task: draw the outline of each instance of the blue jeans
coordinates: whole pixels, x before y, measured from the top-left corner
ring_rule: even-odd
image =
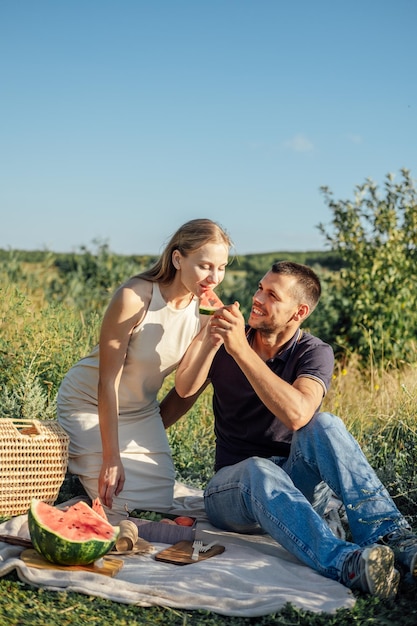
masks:
[[[354,550],[376,542],[383,536],[401,527],[410,528],[369,464],[355,439],[351,436],[340,419],[329,413],[319,413],[305,426],[294,433],[289,458],[276,457],[269,459],[253,457],[219,470],[207,485],[204,495],[206,512],[211,523],[221,529],[243,533],[262,531],[267,533],[291,553],[326,577],[340,581],[344,559]],[[324,497],[326,490],[329,497],[332,491],[345,505],[345,507],[354,544],[337,538],[322,517],[328,498]],[[329,487],[323,491],[323,483]]]

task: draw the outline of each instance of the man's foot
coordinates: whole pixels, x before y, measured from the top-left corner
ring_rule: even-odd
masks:
[[[377,596],[383,599],[394,599],[397,593],[400,577],[399,573],[394,567],[394,554],[390,548],[386,546],[376,544],[354,551],[348,555],[343,565],[341,581],[345,586],[353,590],[359,590],[365,593]]]
[[[399,567],[412,574],[412,576],[417,577],[417,536],[407,529],[399,529],[385,536],[381,541],[382,544],[387,546],[394,552],[395,562]]]

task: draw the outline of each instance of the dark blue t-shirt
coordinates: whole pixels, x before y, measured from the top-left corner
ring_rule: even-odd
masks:
[[[213,408],[215,419],[216,448],[215,471],[224,466],[234,464],[249,457],[256,456],[267,458],[274,456],[289,456],[292,433],[260,400],[238,365],[222,346],[218,351],[210,368],[209,377],[213,385]],[[329,387],[334,367],[334,357],[332,347],[307,332],[299,330],[280,354],[266,362],[272,371],[282,379],[291,384],[299,377],[310,377],[323,384],[323,396]],[[254,331],[248,327],[247,337],[249,342]]]

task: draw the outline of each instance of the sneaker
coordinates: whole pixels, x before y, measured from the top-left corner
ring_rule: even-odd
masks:
[[[380,542],[389,547],[394,553],[396,564],[402,568],[410,572],[412,576],[417,577],[417,536],[407,529],[399,529],[383,537],[382,541]]]
[[[345,560],[342,571],[341,582],[347,587],[353,590],[359,590],[365,593],[371,594],[383,599],[394,599],[397,593],[400,577],[399,573],[394,567],[394,554],[390,548],[386,546],[374,544],[365,548],[353,551]]]

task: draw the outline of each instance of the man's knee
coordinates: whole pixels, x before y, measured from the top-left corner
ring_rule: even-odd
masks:
[[[228,484],[236,487],[243,486],[252,486],[262,484],[268,478],[277,479],[281,473],[285,474],[285,472],[271,460],[267,458],[253,456],[243,460],[231,466],[219,470],[211,480],[209,484],[214,483]]]
[[[337,416],[331,413],[326,412],[322,412],[316,414],[308,424],[294,433],[292,444],[292,453],[297,455],[297,451],[304,453],[314,450],[323,452],[326,446],[336,447],[351,447],[352,443],[357,444],[352,436],[347,429],[343,421]]]
[[[327,431],[331,429],[343,430],[343,431],[347,430],[342,420],[337,416],[331,413],[327,412],[320,412],[315,414],[311,420],[302,428],[294,433],[294,438],[299,435],[303,436],[305,434],[311,435],[312,432],[320,432]]]
[[[260,457],[250,457],[238,464],[241,475],[249,478],[253,478],[257,479],[261,476],[268,475],[275,472],[276,469],[280,469],[269,459]]]

